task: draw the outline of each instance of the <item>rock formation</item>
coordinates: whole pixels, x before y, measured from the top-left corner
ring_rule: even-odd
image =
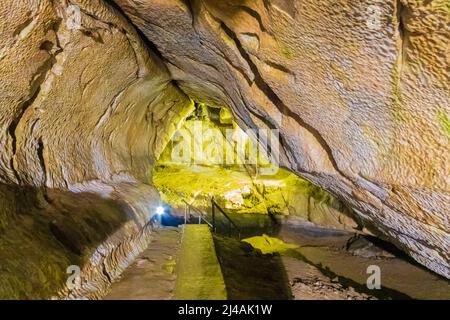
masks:
[[[4,233],[12,224],[23,231],[23,237],[13,240],[1,235],[1,248],[14,244],[25,249],[37,234],[45,240],[52,233],[64,245],[60,255],[65,259],[76,253],[85,262],[83,271],[87,278],[115,278],[109,269],[124,268],[148,240],[148,211],[157,201],[158,196],[151,182],[151,169],[179,124],[193,109],[192,99],[229,108],[241,128],[264,128],[281,130],[281,165],[337,196],[355,211],[371,231],[387,239],[433,271],[450,279],[450,199],[448,183],[449,128],[448,111],[449,92],[447,55],[449,7],[446,0],[347,1],[307,0],[114,0],[40,0],[16,1],[0,1],[0,177],[2,201],[0,213],[0,230]],[[110,227],[84,227],[90,213],[112,223]],[[25,287],[15,294],[19,297],[47,297],[57,289],[32,293]],[[25,250],[1,250],[0,255],[26,262]],[[13,294],[17,279],[2,278],[3,295]],[[70,296],[64,285],[65,266],[61,263],[58,282],[60,296]],[[74,234],[52,221],[73,216]],[[81,291],[74,296],[96,297],[95,291],[87,281]],[[55,273],[37,264],[32,273],[43,278]],[[103,230],[97,239],[89,239],[90,228]],[[110,200],[114,202],[94,210],[94,204]],[[111,206],[117,209],[117,221],[110,217]],[[30,271],[21,270],[22,278]]]
[[[147,223],[152,206],[157,205],[158,194],[150,184],[151,166],[176,128],[177,124],[192,107],[190,99],[174,85],[164,64],[148,49],[131,24],[117,11],[103,1],[82,1],[71,5],[65,1],[31,1],[26,2],[4,1],[0,4],[1,55],[0,62],[0,129],[0,181],[4,188],[1,214],[2,228],[10,232],[0,238],[1,247],[11,247],[11,250],[1,250],[2,261],[9,261],[13,266],[5,265],[4,273],[12,276],[2,276],[2,297],[33,298],[47,298],[50,290],[33,291],[18,285],[29,277],[45,283],[54,281],[64,293],[65,274],[74,254],[79,257],[85,280],[81,292],[73,292],[74,296],[94,297],[101,294],[104,283],[93,285],[91,280],[99,277],[109,281],[120,273],[139,251],[145,248],[148,238]],[[51,239],[52,234],[65,246],[52,255],[42,239]],[[45,264],[58,261],[58,271],[48,269]],[[34,255],[28,255],[34,243],[38,244]],[[28,265],[30,270],[16,268],[17,264]],[[111,218],[112,206],[118,217]],[[9,230],[11,225],[23,232]],[[16,185],[29,188],[22,192]],[[86,222],[90,213],[93,223]]]
[[[240,126],[246,128],[277,128],[281,131],[282,165],[343,199],[371,226],[424,265],[449,278],[450,240],[448,168],[449,140],[447,55],[449,7],[447,1],[343,1],[229,0],[225,1],[203,0],[117,0],[116,2],[163,56],[174,80],[190,97],[231,108]]]

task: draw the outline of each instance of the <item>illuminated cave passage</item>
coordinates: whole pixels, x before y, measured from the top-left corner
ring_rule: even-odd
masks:
[[[447,59],[446,61],[448,6],[445,1],[385,1],[379,4],[379,23],[364,18],[370,1],[343,1],[229,0],[170,0],[16,1],[0,1],[0,299],[280,299],[450,299],[450,239],[448,170],[449,140]]]
[[[226,297],[232,299],[399,299],[419,298],[425,283],[430,283],[427,292],[434,291],[436,298],[447,298],[448,282],[444,280],[434,282],[425,271],[412,265],[412,261],[396,248],[373,236],[356,215],[340,201],[322,189],[270,162],[269,158],[233,120],[228,110],[196,103],[195,109],[180,126],[158,160],[153,170],[153,183],[161,195],[161,206],[165,211],[159,222],[166,226],[184,224],[213,224],[210,229],[215,230],[213,238],[226,289]],[[365,281],[366,269],[370,265],[378,265],[389,271],[384,273],[384,289],[374,292],[367,289]],[[113,286],[112,293],[106,298],[117,299],[123,298],[134,288],[128,272],[124,276],[124,280]],[[173,287],[176,298],[214,298],[214,296],[184,296],[181,284],[175,281]],[[212,199],[226,212],[226,217],[216,208],[212,217]],[[174,251],[183,257],[183,246]],[[407,288],[400,283],[412,284],[415,289]],[[401,273],[414,275],[406,278]],[[169,229],[168,233],[173,235],[175,230]],[[136,293],[135,298],[146,297]],[[144,253],[147,258],[152,254]]]

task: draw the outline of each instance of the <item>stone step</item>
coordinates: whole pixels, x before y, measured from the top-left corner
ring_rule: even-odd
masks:
[[[226,289],[220,265],[217,258],[211,230],[207,225],[188,224],[184,226],[184,233],[182,237],[182,243],[177,263],[177,278],[175,290],[175,299],[184,300],[221,300],[227,299]]]

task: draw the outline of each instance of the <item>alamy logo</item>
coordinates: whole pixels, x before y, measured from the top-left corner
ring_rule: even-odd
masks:
[[[67,20],[66,21],[66,26],[68,30],[80,30],[82,26],[82,20],[81,11],[79,7],[75,5],[69,5],[66,9]]]
[[[367,288],[371,290],[376,289],[378,290],[381,289],[381,270],[379,266],[375,265],[371,265],[367,267],[366,273],[370,275],[367,279],[366,286],[367,284]]]
[[[174,144],[171,155],[171,162],[179,164],[199,164],[206,163],[220,165],[254,165],[259,166],[258,171],[261,175],[272,175],[277,173],[279,162],[279,130],[254,130],[250,129],[245,131],[239,128],[227,129],[224,132],[216,128],[204,127],[202,121],[192,121],[187,126],[178,130],[172,138]]]
[[[81,288],[81,271],[79,266],[75,265],[72,265],[67,268],[66,273],[71,275],[67,278],[66,285],[70,290],[72,290]]]
[[[375,31],[379,31],[380,30],[382,26],[381,19],[382,15],[382,11],[380,5],[374,4],[376,5],[369,5],[366,12],[367,16],[366,24],[368,28]]]

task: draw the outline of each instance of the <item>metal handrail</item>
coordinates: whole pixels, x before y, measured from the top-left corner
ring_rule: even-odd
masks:
[[[235,223],[228,215],[217,203],[214,198],[211,198],[212,212],[212,221],[213,229],[214,233],[216,231],[215,222],[215,208],[218,208],[219,210],[223,215],[236,230],[238,231],[238,236],[240,240],[241,236],[241,231],[240,229]]]
[[[184,220],[187,225],[187,214],[191,215],[191,209],[198,214],[199,224],[203,221],[212,228],[213,232],[216,232],[216,207],[222,215],[228,220],[230,227],[230,236],[231,234],[231,226],[237,230],[239,239],[241,239],[241,230],[225,211],[219,206],[214,198],[211,198],[212,214],[212,223],[205,218],[206,214],[197,208],[188,203],[184,198],[182,201],[186,206],[185,209],[185,215]]]
[[[187,208],[192,209],[198,214],[199,220],[199,224],[200,224],[202,220],[212,228],[214,229],[214,227],[212,223],[208,221],[205,217],[206,214],[205,214],[197,208],[188,203],[187,201],[183,199],[182,202],[185,203],[186,207]],[[187,209],[185,212],[185,225],[187,221]]]

